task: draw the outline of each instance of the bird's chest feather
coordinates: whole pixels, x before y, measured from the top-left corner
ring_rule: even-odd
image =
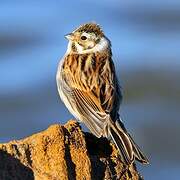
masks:
[[[106,82],[111,83],[113,80],[111,68],[109,60],[107,55],[103,55],[95,54],[91,53],[93,54],[80,54],[82,55],[76,54],[70,55],[66,56],[66,57],[63,64],[63,74],[65,75],[66,81],[70,86],[75,88],[79,88],[86,91],[96,89],[96,92],[103,85],[101,84]]]

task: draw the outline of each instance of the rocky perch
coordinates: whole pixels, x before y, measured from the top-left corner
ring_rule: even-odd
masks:
[[[130,179],[136,180],[142,178],[136,170],[135,164],[130,166],[129,170],[125,169],[119,158],[117,149],[106,138],[97,138],[91,134],[82,132],[81,128],[76,121],[71,120],[63,126],[58,124],[50,126],[47,130],[43,131],[21,140],[15,140],[8,143],[0,144],[0,180],[76,180],[99,180],[104,179],[108,180],[121,179],[125,180]]]

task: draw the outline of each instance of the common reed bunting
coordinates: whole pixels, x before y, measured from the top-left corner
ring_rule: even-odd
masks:
[[[115,72],[115,68],[112,59],[111,44],[107,37],[104,34],[100,26],[94,23],[88,23],[82,25],[66,36],[69,41],[67,50],[63,58],[59,64],[56,78],[57,80],[57,85],[60,97],[68,109],[74,116],[76,118],[84,123],[96,137],[100,137],[102,136],[108,138],[110,137],[118,148],[122,162],[127,165],[130,165],[136,159],[142,163],[147,164],[148,160],[133,140],[132,138],[125,128],[121,120],[118,112],[122,98],[121,90],[120,90]]]

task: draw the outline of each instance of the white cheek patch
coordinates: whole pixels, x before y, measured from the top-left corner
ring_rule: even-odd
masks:
[[[83,52],[83,48],[84,49],[79,43],[75,42],[75,45],[77,49],[78,54],[79,53]]]
[[[99,52],[103,51],[109,47],[109,43],[107,39],[103,37],[102,37],[99,43],[93,48],[91,49],[95,52]]]

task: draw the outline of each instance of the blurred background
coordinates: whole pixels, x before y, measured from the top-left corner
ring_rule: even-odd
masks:
[[[118,77],[123,88],[124,97],[120,112],[127,128],[131,133],[136,141],[146,153],[150,160],[150,166],[137,165],[145,179],[180,179],[180,139],[180,123],[179,119],[180,115],[180,25],[180,0],[157,0],[146,1],[140,0],[130,1],[108,0],[67,1],[53,0],[49,1],[45,0],[33,0],[29,1],[15,0],[1,0],[0,3],[0,142],[6,142],[15,139],[19,139],[47,128],[50,124],[57,123],[63,124],[72,117],[60,100],[57,91],[55,78],[58,62],[65,52],[67,47],[67,41],[63,36],[81,24],[90,21],[95,21],[102,26],[107,36],[112,42],[113,58],[116,66]]]

